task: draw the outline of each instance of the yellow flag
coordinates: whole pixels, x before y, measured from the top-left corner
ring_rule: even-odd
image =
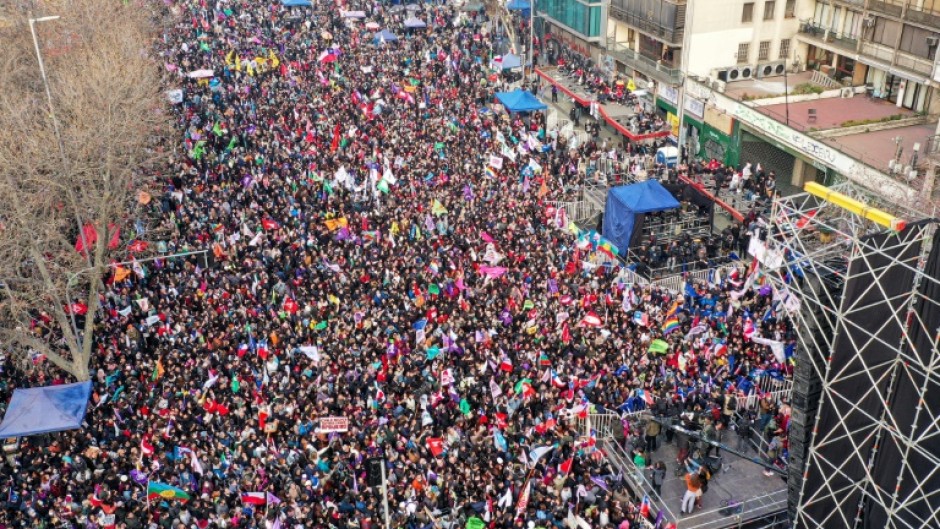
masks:
[[[280,64],[279,60],[274,53],[272,49],[269,54],[269,59],[272,69],[273,69],[277,68]]]
[[[127,277],[130,275],[129,269],[119,266],[115,268],[114,277],[114,281],[117,282],[123,281]]]
[[[232,65],[234,61],[234,56],[235,52],[236,51],[232,50],[225,56],[225,61],[227,65]]]
[[[333,231],[348,226],[348,222],[345,217],[341,217],[337,219],[330,219],[323,221],[328,230]]]
[[[629,91],[636,91],[636,86],[634,81],[632,78],[628,80],[627,87]]]
[[[241,70],[241,61],[240,56],[236,56],[235,63],[235,70],[240,72]]]
[[[448,213],[448,210],[435,198],[432,205],[432,213],[437,216]]]

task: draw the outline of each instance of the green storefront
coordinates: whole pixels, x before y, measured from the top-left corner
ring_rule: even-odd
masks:
[[[730,136],[716,128],[695,118],[686,112],[685,123],[697,130],[699,150],[696,154],[698,158],[709,160],[713,158],[717,159],[728,165],[737,166],[739,162],[740,154],[739,144]],[[656,103],[657,107],[667,113],[677,115],[675,106],[657,96]]]

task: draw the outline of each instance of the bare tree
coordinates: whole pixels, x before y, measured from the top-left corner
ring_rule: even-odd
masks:
[[[160,91],[160,65],[148,54],[152,39],[147,11],[138,6],[95,0],[61,0],[41,3],[44,12],[32,16],[60,15],[60,19],[36,25],[52,99],[50,104],[33,44],[27,12],[2,13],[7,24],[0,28],[4,51],[0,60],[0,160],[0,348],[36,359],[41,355],[78,380],[88,379],[100,295],[114,269],[110,263],[128,259],[128,243],[136,238],[134,224],[144,215],[138,194],[148,191],[159,158],[157,147],[166,130],[165,100]]]

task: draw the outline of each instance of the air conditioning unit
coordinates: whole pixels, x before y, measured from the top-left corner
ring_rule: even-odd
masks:
[[[849,87],[845,87],[840,90],[840,97],[843,98],[850,98],[854,97],[855,93],[853,88]]]
[[[863,26],[866,28],[870,28],[874,27],[875,23],[875,18],[871,16],[869,16],[863,19]]]
[[[749,66],[742,66],[730,69],[728,73],[727,81],[731,82],[749,79],[753,77],[755,72],[755,67],[747,65]]]
[[[786,69],[785,61],[776,62],[757,65],[756,77],[759,78],[770,77],[783,75]]]
[[[940,42],[937,37],[927,37],[926,39],[926,43],[929,48],[932,48],[937,47]]]
[[[719,93],[724,93],[726,88],[726,81],[717,80],[712,80],[711,85],[712,90]]]
[[[731,69],[729,68],[722,68],[718,69],[714,69],[712,73],[712,77],[720,81],[727,82],[729,79],[728,75]]]

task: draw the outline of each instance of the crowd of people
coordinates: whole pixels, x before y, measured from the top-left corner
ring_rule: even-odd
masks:
[[[373,1],[344,4],[315,0],[311,9],[244,0],[169,0],[149,5],[168,21],[154,45],[169,89],[182,87],[185,96],[173,108],[178,131],[151,211],[167,238],[156,246],[165,253],[208,248],[211,258],[166,259],[134,267],[134,274],[109,278],[95,338],[93,395],[81,430],[23,439],[0,466],[6,493],[0,528],[142,529],[380,527],[384,511],[378,489],[369,486],[369,461],[379,457],[385,466],[392,527],[423,528],[434,522],[477,528],[560,528],[571,514],[597,527],[635,528],[641,515],[657,520],[638,500],[617,492],[623,470],[611,465],[595,437],[577,427],[579,416],[662,405],[705,415],[720,411],[727,397],[749,389],[754,372],[786,373],[787,363],[754,337],[792,345],[794,332],[756,270],[728,268],[722,278],[674,293],[625,281],[617,267],[589,265],[589,254],[547,208],[585,180],[576,168],[598,145],[559,150],[544,120],[494,114],[489,34],[450,5],[429,5],[414,13]],[[65,383],[64,375],[46,362],[23,366],[6,357],[0,399],[7,403],[13,388]],[[347,431],[326,428],[325,417],[346,418]],[[428,29],[408,29],[404,22],[416,15]],[[343,9],[365,11],[365,19],[343,17]],[[187,78],[194,70],[213,70],[212,78]]]

